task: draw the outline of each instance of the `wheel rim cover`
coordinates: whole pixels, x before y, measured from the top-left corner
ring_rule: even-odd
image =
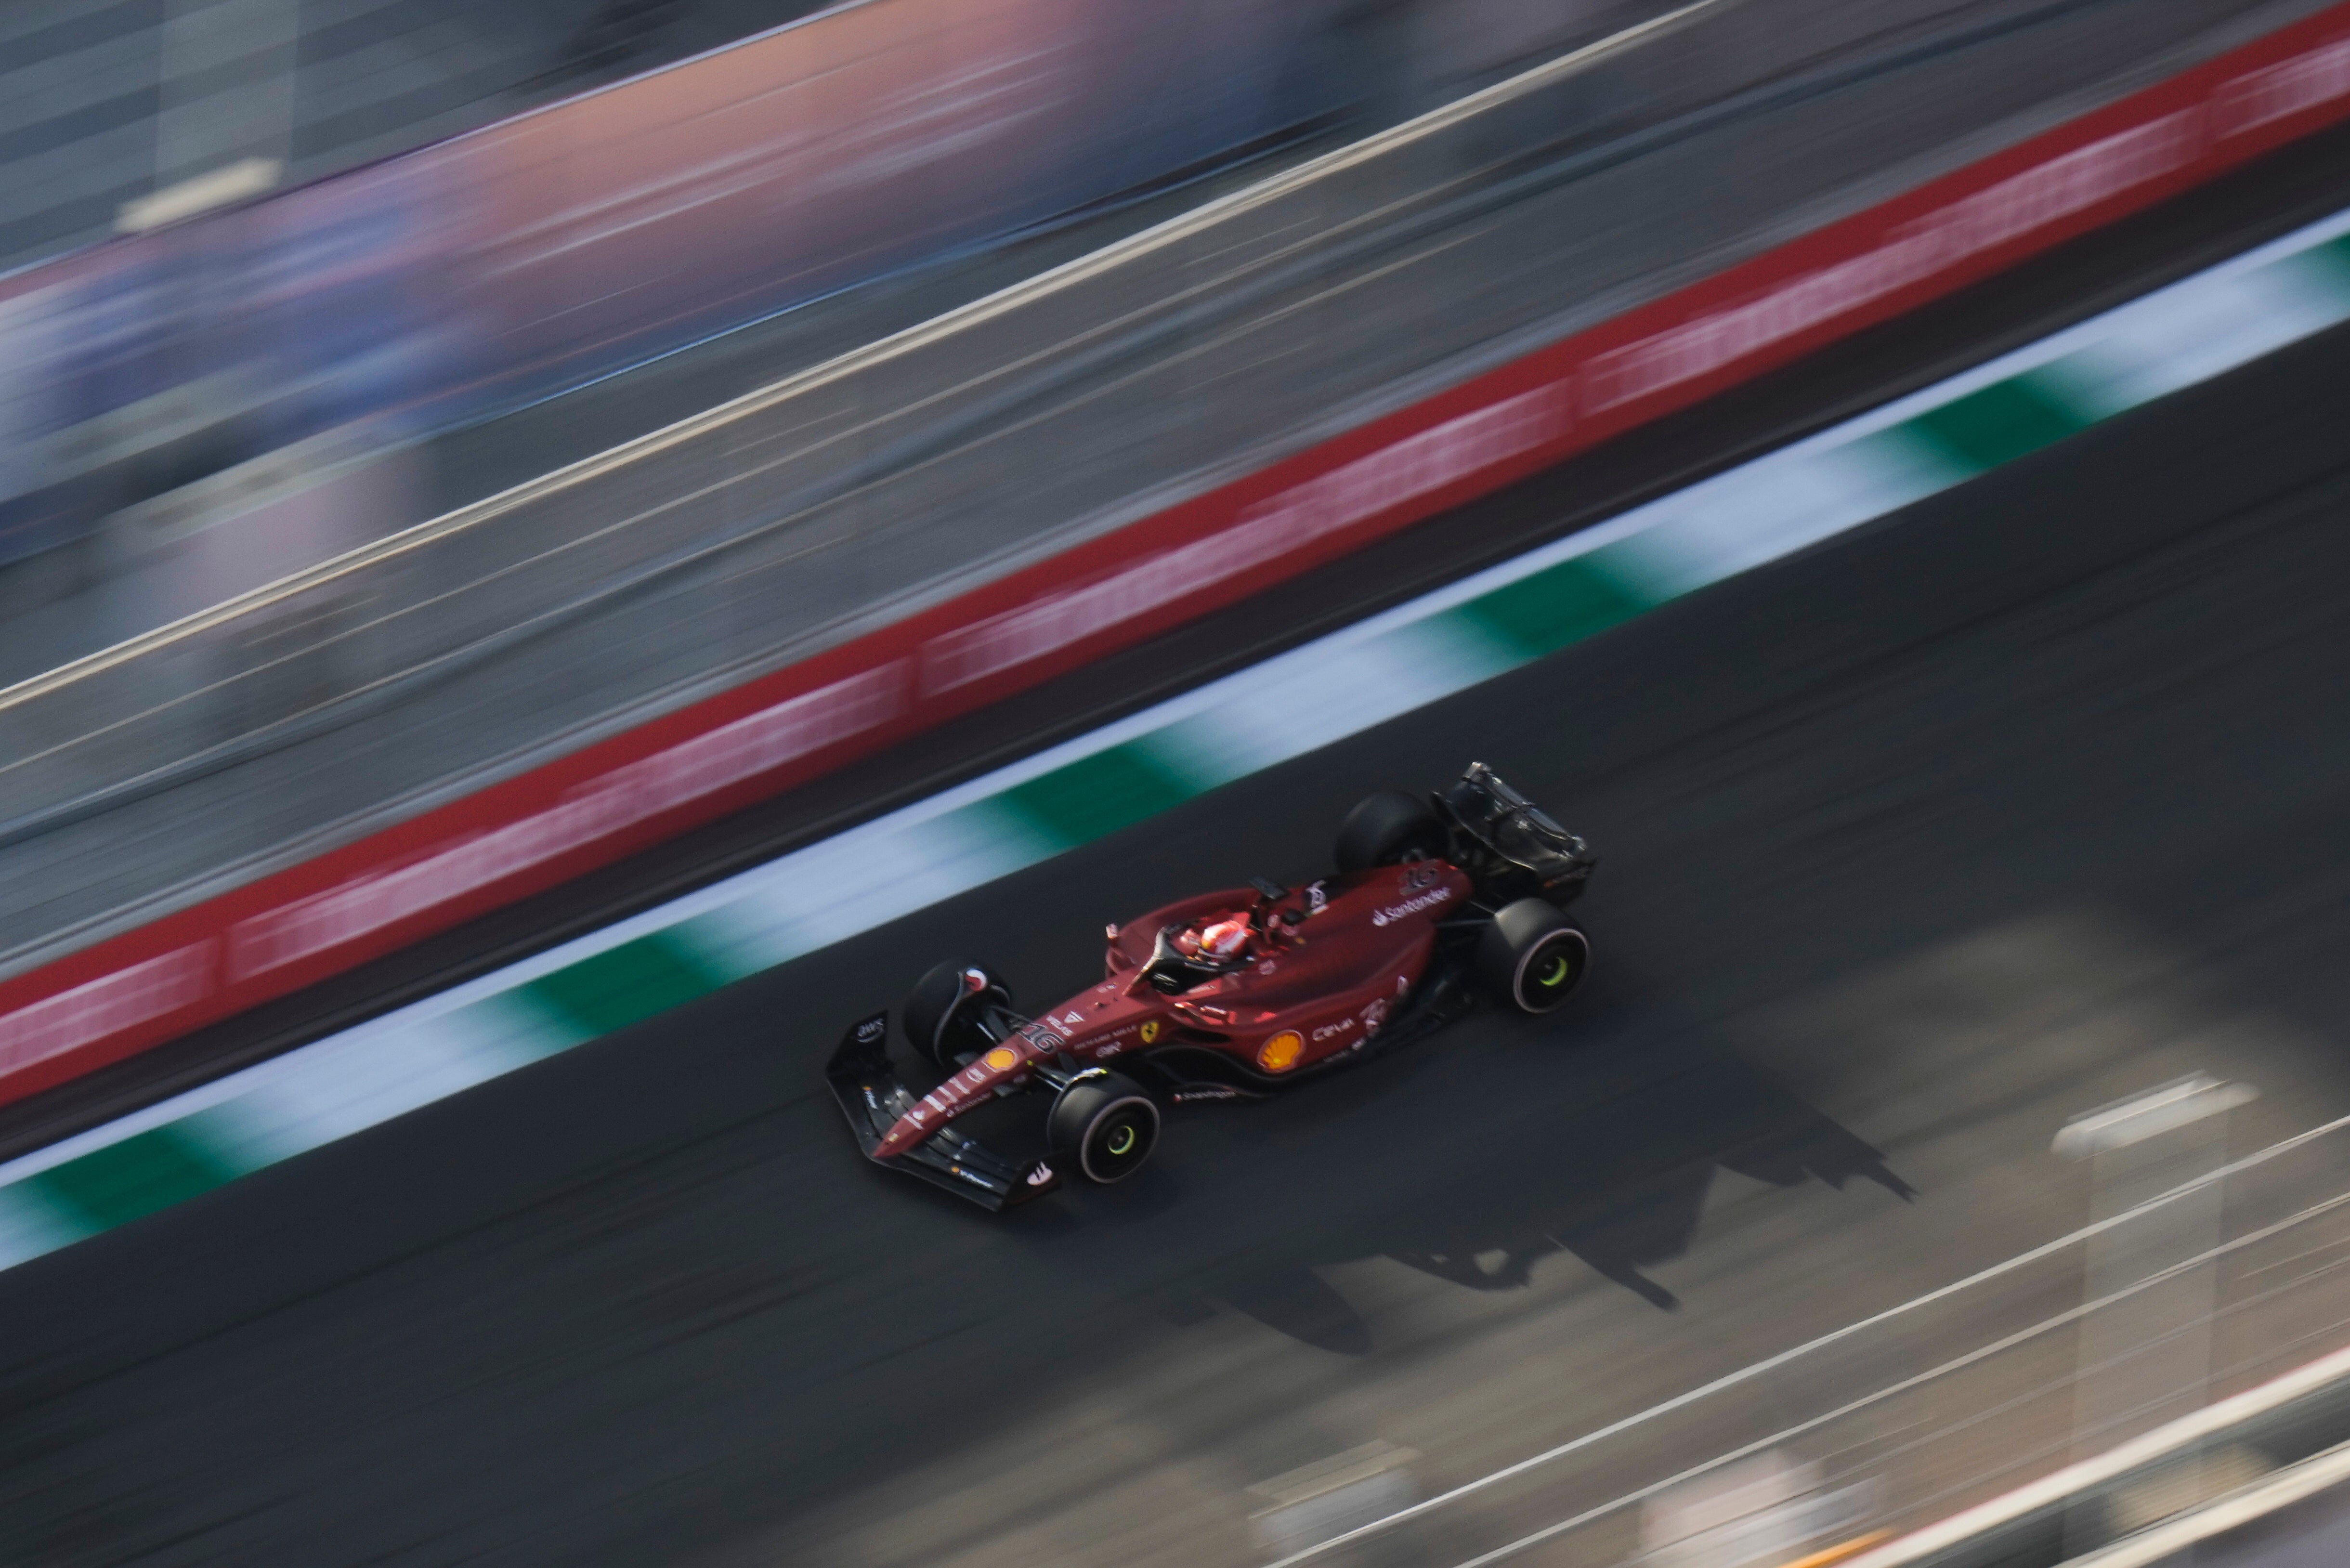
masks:
[[[1582,957],[1587,950],[1578,935],[1570,929],[1544,940],[1523,961],[1519,985],[1523,1005],[1545,1010],[1562,1001],[1580,978]]]
[[[1087,1173],[1098,1180],[1116,1180],[1136,1169],[1149,1155],[1156,1128],[1156,1118],[1130,1101],[1114,1108],[1095,1124],[1084,1145],[1083,1158]]]

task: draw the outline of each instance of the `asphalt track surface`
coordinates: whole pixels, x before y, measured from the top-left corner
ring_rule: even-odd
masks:
[[[374,1131],[0,1276],[0,1561],[34,1563],[1250,1563],[1248,1485],[1375,1438],[1412,1448],[1423,1487],[1451,1485],[2078,1226],[2086,1179],[2047,1149],[2065,1116],[2198,1068],[2261,1088],[2232,1135],[2246,1148],[2350,1111],[2339,957],[2350,935],[2350,335],[2337,331],[2044,452],[1832,545],[1701,593],[1545,661],[1001,883]],[[1205,883],[1314,876],[1337,815],[1367,787],[1435,783],[1472,756],[1491,761],[1589,836],[1605,858],[1584,911],[1600,964],[1573,1009],[1538,1025],[1484,1012],[1413,1052],[1274,1104],[1182,1112],[1143,1177],[994,1219],[857,1160],[816,1073],[837,1032],[944,952],[978,953],[1039,1001],[1092,979],[1099,926]],[[1702,1423],[1670,1434],[1684,1458],[1710,1453]]]

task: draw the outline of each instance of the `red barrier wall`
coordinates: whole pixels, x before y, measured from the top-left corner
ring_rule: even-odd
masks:
[[[2350,0],[2313,18],[1609,322],[919,615],[321,857],[0,984],[0,1103],[18,1099],[546,888],[1261,588],[1971,282],[2350,114]]]

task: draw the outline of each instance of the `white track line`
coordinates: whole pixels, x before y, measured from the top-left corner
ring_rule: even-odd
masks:
[[[2133,1539],[2076,1562],[2071,1568],[2151,1568],[2205,1542],[2273,1513],[2350,1479],[2350,1446],[2333,1449]]]
[[[1427,1513],[1754,1379],[1820,1350],[2029,1265],[2147,1214],[2193,1192],[2267,1162],[2308,1143],[2350,1127],[2350,1116],[2317,1127],[2165,1192],[2140,1205],[2055,1239],[1960,1280],[1757,1362],[1562,1444],[1277,1560],[1270,1568],[1291,1568]]]
[[[1837,1419],[1978,1363],[2189,1272],[2271,1238],[2305,1221],[2350,1204],[2350,1192],[2324,1200],[2276,1222],[2171,1265],[2108,1295],[2087,1302],[1830,1410],[1551,1525],[1459,1564],[1455,1568],[1482,1568],[1679,1483],[1770,1449]]]

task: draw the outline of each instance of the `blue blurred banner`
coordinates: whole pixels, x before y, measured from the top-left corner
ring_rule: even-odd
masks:
[[[866,0],[650,74],[317,183],[98,246],[0,279],[0,565],[51,547],[98,516],[330,427],[378,419],[390,434],[546,393],[702,335],[1148,186],[1345,110],[1350,103],[1539,45],[1569,26],[1589,0],[1498,7],[1449,0],[1422,6],[1441,47],[1398,52],[1342,0]]]

